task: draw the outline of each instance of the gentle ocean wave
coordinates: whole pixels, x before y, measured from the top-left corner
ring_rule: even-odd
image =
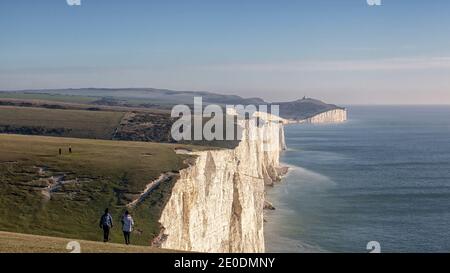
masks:
[[[401,116],[397,107],[349,107],[349,112],[356,121],[337,125],[307,126],[293,125],[286,127],[286,140],[289,150],[280,158],[290,169],[282,182],[267,190],[267,198],[277,209],[265,213],[266,222],[265,229],[267,250],[277,252],[367,252],[366,245],[369,241],[378,240],[383,252],[425,252],[448,251],[450,247],[450,133],[450,107],[401,107]]]

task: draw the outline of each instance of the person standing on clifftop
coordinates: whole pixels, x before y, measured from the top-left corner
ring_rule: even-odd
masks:
[[[134,223],[134,221],[128,211],[125,211],[125,213],[123,217],[122,218],[122,228],[124,236],[125,242],[128,246],[130,243],[130,235],[133,229]]]
[[[110,229],[113,228],[113,223],[111,214],[109,212],[108,208],[106,208],[104,214],[101,216],[99,226],[103,229],[104,241],[104,242],[108,242],[109,240]]]

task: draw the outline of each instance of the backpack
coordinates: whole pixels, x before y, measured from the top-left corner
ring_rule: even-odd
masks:
[[[103,226],[108,226],[110,225],[109,220],[109,214],[104,214],[101,219],[101,222]]]

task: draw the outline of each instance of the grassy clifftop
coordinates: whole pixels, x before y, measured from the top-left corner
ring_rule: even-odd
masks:
[[[133,239],[134,243],[148,245],[153,237],[159,234],[158,220],[162,209],[169,196],[178,170],[186,167],[184,163],[187,155],[178,155],[173,151],[176,147],[192,149],[181,145],[135,142],[95,140],[13,135],[0,135],[0,230],[92,240],[101,240],[101,231],[98,222],[104,208],[109,206],[117,226],[112,231],[112,242],[122,242],[119,220],[128,203],[140,196],[146,185],[166,172],[174,173],[174,176],[164,181],[136,206],[131,210],[137,224]],[[72,146],[73,153],[68,152],[68,146]],[[59,148],[63,150],[59,156]]]
[[[40,236],[25,234],[5,232],[0,232],[0,253],[68,253],[72,251],[67,248],[67,244],[74,239],[70,239],[44,236]],[[160,253],[175,252],[172,250],[140,246],[128,246],[121,244],[108,243],[80,240],[75,240],[80,244],[80,248],[81,253]]]

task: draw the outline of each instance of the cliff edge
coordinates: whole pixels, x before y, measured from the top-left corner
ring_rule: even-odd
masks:
[[[180,177],[173,188],[171,196],[162,213],[160,221],[163,228],[160,237],[162,248],[204,252],[264,252],[265,248],[263,226],[264,186],[280,179],[284,169],[280,167],[279,161],[280,153],[285,147],[284,138],[284,128],[280,118],[260,113],[266,121],[263,125],[257,126],[247,119],[240,124],[243,129],[241,141],[236,148],[196,152],[195,162],[189,167],[180,171]]]

